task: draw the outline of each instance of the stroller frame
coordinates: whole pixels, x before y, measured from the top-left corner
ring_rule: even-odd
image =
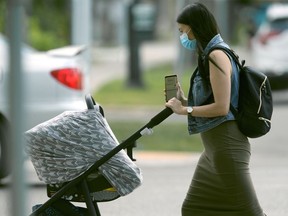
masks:
[[[97,161],[87,170],[79,176],[66,184],[62,187],[49,199],[36,210],[29,215],[34,216],[41,215],[44,211],[55,203],[64,196],[67,191],[73,187],[80,186],[84,196],[86,205],[90,216],[101,216],[101,214],[97,202],[93,202],[90,195],[87,181],[87,177],[94,171],[96,170],[102,165],[119,152],[124,149],[128,149],[128,155],[133,161],[132,153],[131,149],[134,147],[135,141],[141,137],[147,129],[151,129],[159,124],[171,115],[173,112],[171,109],[166,107],[166,108],[156,115],[145,125],[129,137],[124,141],[118,145],[105,155]],[[89,93],[85,97],[86,104],[88,109],[93,109],[96,104],[93,98]],[[104,117],[104,112],[100,106],[100,112]]]

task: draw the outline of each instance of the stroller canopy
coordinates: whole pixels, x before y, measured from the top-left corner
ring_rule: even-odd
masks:
[[[26,141],[25,150],[30,157],[38,176],[40,180],[48,184],[54,184],[67,182],[72,180],[80,175],[91,167],[97,161],[119,144],[108,124],[106,120],[99,111],[99,108],[77,111],[67,111],[50,120],[38,125],[25,133],[25,137]],[[105,177],[121,196],[127,195],[142,183],[142,175],[140,170],[127,155],[125,151],[122,150],[101,166],[99,168],[99,172]]]

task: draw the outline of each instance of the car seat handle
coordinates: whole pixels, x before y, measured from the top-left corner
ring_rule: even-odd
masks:
[[[88,109],[94,109],[94,107],[96,104],[92,96],[90,95],[92,94],[86,94],[85,97],[86,104]]]
[[[100,112],[103,117],[105,117],[104,111],[102,107],[98,104],[97,105],[94,99],[91,95],[92,94],[86,94],[85,97],[86,104],[88,109],[91,110],[96,110]]]

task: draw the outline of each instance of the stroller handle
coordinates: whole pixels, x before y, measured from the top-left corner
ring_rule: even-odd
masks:
[[[166,107],[166,108],[162,110],[162,111],[152,118],[146,126],[149,128],[153,128],[155,126],[159,124],[167,118],[172,114],[173,114],[173,110],[170,108]]]
[[[171,108],[166,107],[165,109],[164,109],[150,120],[150,122],[146,125],[148,128],[152,128],[157,125],[159,124],[171,115],[173,112]],[[86,94],[85,97],[86,104],[88,109],[95,109],[96,104],[95,101],[91,95],[92,94]],[[99,106],[100,111],[104,118],[104,112],[101,106]]]

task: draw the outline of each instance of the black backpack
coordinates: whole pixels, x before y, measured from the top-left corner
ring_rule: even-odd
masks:
[[[222,50],[232,58],[239,67],[240,77],[239,97],[238,106],[237,110],[230,102],[230,109],[236,118],[238,126],[241,132],[245,135],[250,138],[256,138],[264,135],[270,131],[271,127],[271,119],[273,111],[273,107],[272,94],[270,84],[268,79],[266,75],[248,66],[245,66],[245,59],[240,63],[239,58],[231,49],[221,46],[214,46],[209,52],[206,56],[204,65],[206,72],[208,66],[208,73],[209,71],[208,56],[213,50],[218,49]]]

